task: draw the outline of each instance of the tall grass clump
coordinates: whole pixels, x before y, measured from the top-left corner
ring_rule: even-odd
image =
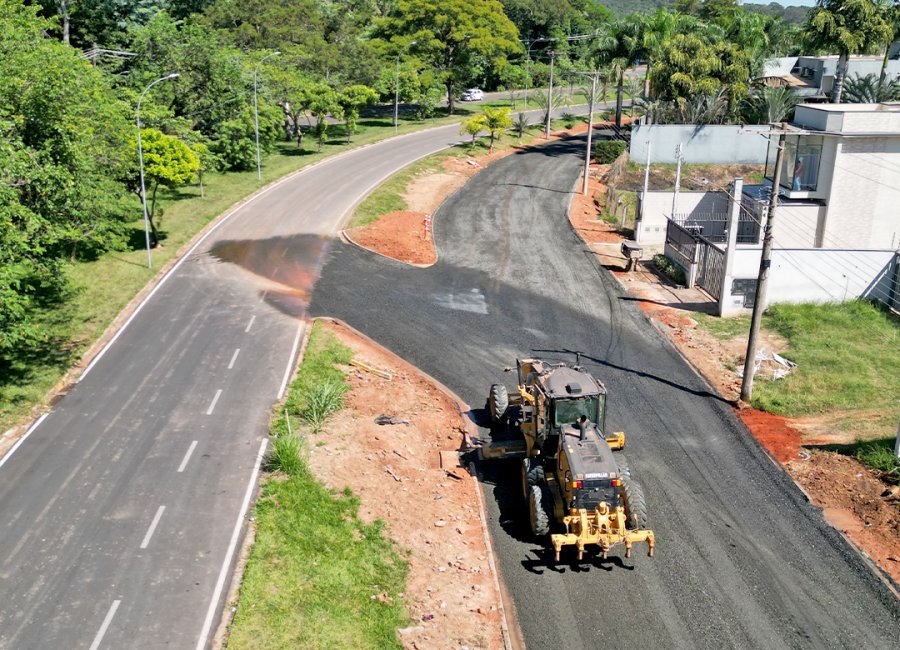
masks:
[[[891,438],[872,441],[861,445],[857,450],[855,455],[858,460],[869,467],[884,472],[894,473],[895,481],[900,471],[900,461],[894,455],[894,444],[895,440]]]
[[[295,434],[285,433],[274,438],[263,469],[270,472],[280,472],[290,477],[299,475],[304,469],[302,454],[302,440]]]
[[[310,387],[302,393],[302,405],[299,411],[299,415],[303,421],[311,425],[313,433],[317,433],[321,430],[329,416],[333,413],[343,408],[344,404],[343,395],[349,389],[345,383],[327,382]]]

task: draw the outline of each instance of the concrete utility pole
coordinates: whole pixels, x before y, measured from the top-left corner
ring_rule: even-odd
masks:
[[[590,75],[592,84],[589,105],[587,141],[587,145],[585,157],[582,194],[586,196],[588,192],[589,174],[591,154],[594,106],[599,72],[595,72]]]
[[[394,110],[393,123],[395,130],[395,135],[398,130],[399,98],[399,69],[400,59],[405,50],[417,44],[417,41],[413,40],[401,49],[396,58],[395,77],[395,87]]]
[[[896,459],[900,459],[900,423],[898,423],[898,427],[897,434],[895,442],[895,446],[894,453]]]
[[[772,232],[778,201],[779,189],[785,146],[785,138],[788,127],[787,123],[782,123],[779,135],[779,141],[772,186],[769,209],[764,231],[764,237],[755,297],[753,309],[740,397],[742,401],[749,403],[752,396],[753,377],[758,337],[765,300],[770,264],[770,256],[773,236]]]
[[[682,145],[680,142],[676,147],[676,151],[675,155],[676,159],[676,169],[675,186],[673,194],[672,211],[672,219],[675,220],[677,212],[678,194],[680,189],[681,167],[683,158],[682,151]]]
[[[554,64],[556,52],[552,50],[549,52],[550,56],[550,64],[549,83],[547,101],[547,111],[545,131],[545,137],[549,139],[552,107],[553,77],[554,79]]]
[[[150,244],[148,211],[147,206],[142,146],[140,113],[142,101],[144,97],[151,88],[162,81],[172,80],[179,77],[180,73],[171,73],[152,82],[147,86],[140,96],[137,104],[136,113],[137,141],[139,153],[139,165],[142,207],[143,211],[146,247],[148,268],[152,268],[152,261]]]
[[[259,61],[254,70],[253,80],[254,84],[254,118],[255,132],[256,154],[258,182],[261,179],[261,163],[259,137],[258,112],[257,80],[259,69],[263,62],[267,59],[282,54],[279,50],[264,57]]]

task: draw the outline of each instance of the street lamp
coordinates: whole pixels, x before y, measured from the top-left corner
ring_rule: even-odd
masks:
[[[528,110],[529,73],[530,53],[531,48],[538,43],[553,42],[557,39],[554,39],[541,37],[536,39],[530,43],[526,51],[526,68],[525,91],[525,109]]]
[[[254,70],[254,114],[255,134],[256,150],[257,170],[258,180],[261,180],[261,164],[259,139],[258,116],[257,78],[259,69],[262,63],[267,59],[281,54],[279,50],[266,56],[258,62]]]
[[[141,194],[144,222],[148,268],[152,268],[152,264],[149,233],[149,220],[147,207],[143,161],[141,133],[140,110],[142,101],[147,92],[155,85],[163,81],[176,79],[181,75],[178,73],[172,73],[154,81],[148,85],[141,95],[137,105],[136,115],[137,137],[139,152],[139,164],[140,172]]]
[[[395,135],[398,129],[399,94],[399,66],[400,58],[407,49],[417,43],[417,41],[412,41],[403,47],[397,55],[396,59],[395,74],[395,92],[394,111],[393,124],[395,128]]]

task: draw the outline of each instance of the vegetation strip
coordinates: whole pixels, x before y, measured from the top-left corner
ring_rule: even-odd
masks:
[[[336,365],[350,362],[350,351],[316,323],[296,380],[292,383],[283,409],[272,421],[273,446],[265,465],[268,471],[254,513],[257,536],[246,567],[240,591],[240,602],[228,637],[228,648],[262,647],[281,648],[399,648],[396,630],[409,623],[402,596],[408,569],[398,549],[384,536],[382,523],[365,524],[358,516],[359,500],[349,490],[339,493],[328,489],[313,477],[306,459],[307,434],[319,430],[329,415],[342,407],[342,395],[348,389],[344,374]]]

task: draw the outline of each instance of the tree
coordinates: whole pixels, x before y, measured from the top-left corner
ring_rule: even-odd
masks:
[[[513,125],[513,120],[509,114],[509,107],[499,107],[493,108],[489,107],[485,107],[482,114],[484,126],[484,129],[488,131],[490,139],[489,153],[493,153],[495,138],[500,137],[504,131]]]
[[[850,55],[867,51],[880,47],[892,37],[892,30],[885,17],[883,9],[871,0],[818,0],[816,6],[811,12],[804,29],[813,46],[830,51],[836,51],[839,55],[832,94],[832,102],[840,103]]]
[[[171,187],[186,184],[193,180],[200,167],[199,157],[190,147],[176,137],[169,136],[155,129],[143,128],[141,132],[145,180],[150,186],[150,204],[148,208],[148,218],[152,233],[151,244],[155,248],[160,240],[158,228],[161,224],[161,215],[156,219],[156,207],[157,191],[160,185]]]
[[[748,54],[731,43],[721,42],[710,45],[694,34],[677,34],[662,45],[662,57],[653,72],[652,86],[658,98],[664,101],[671,101],[703,94],[715,94],[724,88],[731,111],[735,111],[739,103],[749,93],[750,69],[751,63]]]
[[[255,168],[256,156],[254,113],[246,106],[243,111],[235,118],[224,122],[220,125],[210,147],[221,162],[222,167],[227,170],[247,170]],[[259,138],[261,152],[271,151],[277,141],[278,133],[279,111],[268,104],[259,104]]]
[[[895,80],[881,80],[873,72],[862,77],[858,73],[846,80],[844,88],[844,97],[848,103],[876,103],[900,100],[900,84]]]
[[[316,83],[308,86],[306,101],[306,110],[317,119],[314,128],[319,152],[325,142],[328,127],[327,116],[331,116],[337,119],[343,118],[343,111],[338,93],[325,83]]]
[[[801,98],[788,86],[779,87],[765,86],[758,92],[746,100],[743,115],[747,122],[755,124],[769,124],[775,122],[782,122],[790,117]]]
[[[880,82],[884,83],[887,73],[888,57],[889,57],[892,44],[900,39],[900,0],[893,0],[887,5],[888,0],[883,0],[882,9],[884,13],[884,17],[890,28],[891,32],[890,36],[885,45],[885,49],[880,76]]]
[[[376,34],[384,40],[400,43],[416,42],[411,51],[436,70],[446,89],[450,114],[455,110],[455,88],[473,79],[476,66],[482,61],[491,66],[498,66],[509,53],[522,51],[516,27],[506,16],[499,0],[398,0],[395,11],[387,18],[379,21]]]
[[[483,115],[479,114],[462,121],[461,126],[460,133],[470,135],[472,139],[470,144],[474,145],[476,138],[485,128]]]
[[[346,126],[347,136],[347,142],[350,143],[351,137],[355,131],[360,109],[377,101],[378,97],[377,92],[373,89],[363,85],[353,85],[344,89],[338,96],[337,100],[343,112]]]

